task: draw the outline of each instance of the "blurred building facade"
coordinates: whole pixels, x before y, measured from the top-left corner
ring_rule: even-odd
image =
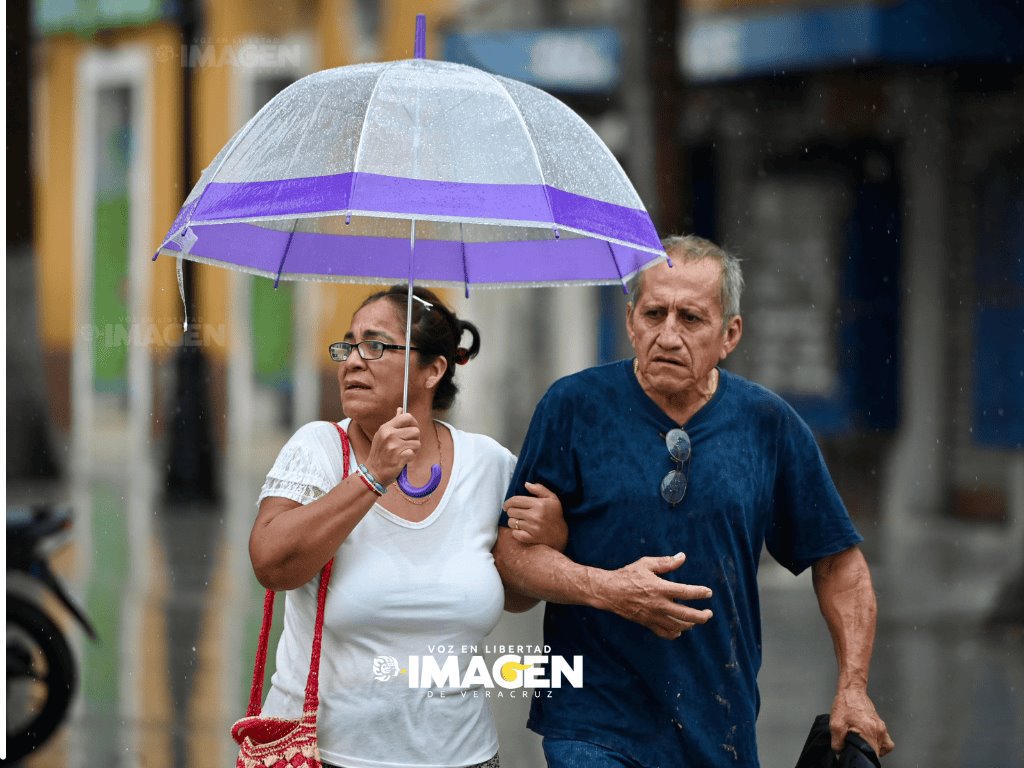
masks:
[[[442,23],[446,4],[403,0],[298,2],[128,2],[112,4],[37,1],[34,6],[33,100],[37,130],[34,147],[38,310],[48,392],[56,422],[70,441],[72,457],[89,453],[89,446],[122,444],[130,457],[167,442],[168,426],[175,414],[173,353],[181,343],[182,303],[171,260],[148,261],[192,184],[224,143],[268,100],[293,81],[313,71],[368,60],[410,57],[412,18],[425,10]],[[189,344],[198,345],[208,362],[210,400],[206,409],[217,443],[245,446],[286,435],[296,426],[324,415],[337,416],[337,394],[326,346],[341,336],[353,311],[369,288],[288,283],[275,290],[268,281],[191,264],[186,289],[195,297]]]
[[[143,465],[165,461],[175,409],[175,359],[181,336],[181,302],[171,260],[149,260],[198,174],[250,115],[288,82],[323,67],[411,56],[413,14],[429,14],[428,55],[478,66],[550,89],[585,117],[617,155],[664,233],[690,231],[720,241],[745,260],[745,337],[728,366],[783,393],[815,429],[843,494],[872,544],[875,522],[886,534],[886,549],[868,553],[887,579],[880,630],[875,676],[897,693],[883,712],[941,751],[963,738],[976,765],[979,724],[951,701],[972,695],[989,705],[973,712],[991,726],[1020,710],[1006,669],[954,641],[975,629],[960,611],[1023,564],[1004,561],[960,539],[966,527],[933,525],[942,514],[980,521],[970,528],[1024,542],[1024,136],[1024,25],[1019,2],[782,0],[434,0],[209,0],[205,2],[35,0],[31,69],[32,243],[8,255],[8,293],[33,290],[45,376],[26,375],[8,325],[8,375],[44,383],[50,412],[73,457],[101,477],[72,490],[79,538],[75,583],[105,643],[77,647],[83,670],[81,728],[67,741],[68,764],[113,764],[143,753],[159,764],[222,765],[233,757],[225,732],[246,701],[261,598],[245,550],[260,475],[295,424],[338,416],[334,369],[325,347],[340,336],[367,287],[271,284],[204,265],[190,270],[198,344],[210,364],[208,417],[222,451],[247,465],[242,473],[222,462],[226,501],[216,512],[158,514]],[[518,448],[536,401],[555,377],[627,354],[622,290],[613,287],[483,291],[449,296],[484,332],[482,355],[459,372],[463,390],[452,421]],[[541,757],[519,714],[504,721],[502,764],[532,767]],[[813,697],[789,679],[772,696],[787,713]],[[806,615],[764,613],[803,637],[818,609],[810,602]],[[496,639],[536,639],[540,616],[533,614],[515,632],[504,622]],[[831,656],[824,655],[820,702],[831,696]],[[910,527],[935,533],[904,548],[900,533]],[[970,550],[978,573],[947,563]],[[1019,623],[1021,592],[1004,591]],[[964,681],[977,671],[994,688],[975,688]],[[784,633],[784,654],[807,650]],[[942,702],[956,717],[928,717]],[[1018,658],[1018,637],[999,652]],[[923,634],[951,650],[938,656]]]
[[[758,2],[754,0],[692,0],[681,8],[675,50],[680,94],[658,76],[663,63],[652,59],[654,3],[521,3],[518,17],[504,4],[476,3],[481,15],[448,37],[447,57],[531,81],[554,92],[587,117],[622,161],[663,231],[692,231],[724,244],[742,257],[748,286],[744,298],[745,338],[727,366],[782,393],[815,429],[837,481],[855,516],[869,525],[882,515],[896,527],[940,512],[987,521],[1010,521],[1024,543],[1024,136],[1024,6],[1004,3],[848,2]],[[564,307],[563,292],[494,301],[522,303],[512,312],[571,335],[581,323],[595,334],[580,340],[595,361],[629,353],[621,333],[623,301],[609,289],[580,300],[592,320],[552,322],[551,307]],[[503,374],[492,371],[486,385],[468,388],[479,415],[494,387],[531,376],[524,369],[546,359],[535,337],[519,335]],[[486,427],[520,436],[525,429],[512,386],[511,408],[493,416]],[[657,119],[666,108],[672,112],[672,152],[659,150]],[[547,380],[562,372],[548,347]]]
[[[745,260],[745,339],[728,366],[786,395],[819,434],[842,490],[859,518],[936,509],[989,520],[1024,519],[1024,202],[1022,146],[1024,25],[1019,4],[894,2],[659,2],[335,0],[181,3],[142,0],[118,5],[36,1],[33,85],[38,313],[51,409],[81,450],[111,429],[137,450],[164,439],[173,399],[171,354],[180,341],[180,300],[171,261],[147,262],[199,172],[248,117],[289,82],[320,68],[411,55],[413,15],[425,11],[430,19],[429,54],[516,77],[552,91],[584,116],[618,156],[664,232],[694,231],[731,247]],[[327,347],[342,331],[366,288],[301,284],[272,289],[270,282],[200,265],[193,270],[199,343],[210,362],[211,419],[221,445],[278,445],[294,425],[338,413]],[[622,328],[625,305],[619,288],[477,291],[452,298],[484,331],[484,352],[463,374],[464,391],[454,419],[517,448],[539,395],[558,376],[629,353]],[[190,124],[182,124],[186,88],[192,104]],[[187,154],[194,170],[187,184],[182,172]]]
[[[693,160],[692,182],[712,192],[694,226],[733,246],[747,262],[746,337],[732,367],[784,394],[816,430],[851,505],[901,514],[941,510],[975,518],[1005,519],[1012,504],[1020,517],[1021,446],[1024,441],[1024,157],[1019,128],[1024,112],[1021,60],[1024,8],[1006,3],[935,4],[911,1],[898,3],[797,4],[736,10],[737,3],[700,3],[685,29],[683,70],[692,85],[682,131]]]

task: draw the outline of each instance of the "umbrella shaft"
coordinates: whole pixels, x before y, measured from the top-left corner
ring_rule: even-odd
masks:
[[[410,367],[411,345],[411,331],[413,307],[413,290],[414,256],[416,229],[416,221],[413,220],[411,226],[408,285],[407,294],[407,313],[405,351],[405,365],[403,395],[403,412],[408,412],[408,394]]]

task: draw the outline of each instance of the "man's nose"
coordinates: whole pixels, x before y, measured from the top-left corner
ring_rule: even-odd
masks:
[[[682,346],[682,326],[671,314],[665,321],[659,331],[657,338],[658,345],[667,349],[674,349]]]

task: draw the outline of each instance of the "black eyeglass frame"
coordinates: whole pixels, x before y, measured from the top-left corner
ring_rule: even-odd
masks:
[[[660,490],[662,498],[673,507],[682,502],[688,488],[688,473],[692,451],[692,442],[685,430],[681,428],[675,428],[663,435],[670,459],[679,466],[670,470],[663,478],[660,485]]]
[[[403,345],[387,343],[379,340],[370,339],[356,343],[344,341],[332,343],[329,347],[330,357],[336,362],[346,362],[354,348],[362,360],[367,361],[380,359],[386,350],[400,350],[404,351],[407,347]],[[371,350],[376,349],[379,353],[374,356],[368,356],[364,350]],[[414,346],[409,346],[409,350],[419,350]]]

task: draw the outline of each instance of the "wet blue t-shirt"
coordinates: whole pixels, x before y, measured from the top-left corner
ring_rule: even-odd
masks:
[[[846,549],[861,541],[836,490],[809,428],[778,395],[722,369],[716,395],[684,425],[692,443],[688,489],[681,503],[672,507],[660,496],[660,480],[675,466],[666,449],[664,434],[676,425],[642,390],[627,360],[583,371],[555,383],[536,408],[508,494],[525,494],[524,481],[541,482],[560,496],[569,529],[567,556],[578,563],[608,569],[620,568],[644,556],[687,554],[685,563],[665,578],[712,588],[713,598],[691,604],[714,611],[713,619],[674,640],[662,640],[645,628],[611,613],[585,607],[547,604],[544,625],[545,640],[554,655],[583,657],[583,688],[562,687],[533,700],[528,727],[544,736],[589,741],[618,751],[649,767],[758,766],[754,727],[759,705],[756,677],[761,663],[760,613],[756,577],[762,545],[785,567],[797,574],[821,558]]]

